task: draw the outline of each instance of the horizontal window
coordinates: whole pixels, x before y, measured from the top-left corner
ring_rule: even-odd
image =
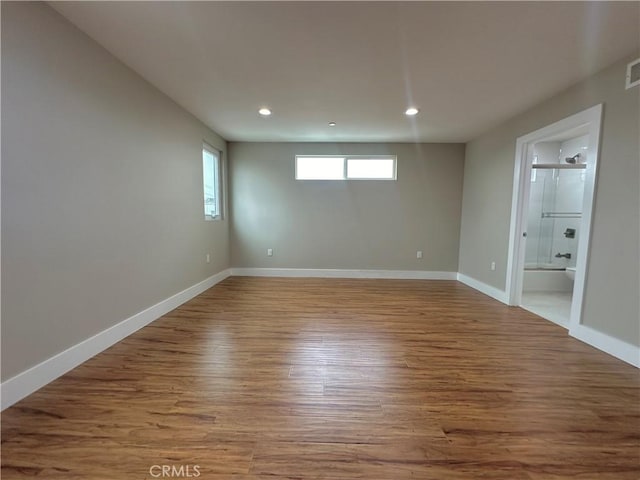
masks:
[[[345,158],[341,157],[310,157],[296,156],[296,179],[305,180],[340,180],[344,179],[344,166]]]
[[[296,180],[396,180],[396,156],[310,156],[296,155],[295,176]]]
[[[395,158],[347,158],[347,179],[395,179]]]

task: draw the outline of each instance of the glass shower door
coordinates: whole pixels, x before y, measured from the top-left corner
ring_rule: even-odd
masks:
[[[525,255],[525,269],[564,269],[570,266],[575,266],[584,189],[584,169],[568,168],[536,168],[532,170],[526,250]]]

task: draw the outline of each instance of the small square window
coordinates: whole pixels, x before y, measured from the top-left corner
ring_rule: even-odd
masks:
[[[638,59],[628,64],[627,68],[626,81],[626,89],[629,89],[635,86],[640,85],[640,59]]]
[[[341,157],[314,157],[296,156],[296,179],[301,180],[340,180],[344,179],[344,164],[345,158]]]
[[[364,179],[387,180],[391,180],[395,179],[395,158],[347,158],[347,171],[346,175],[348,179]]]

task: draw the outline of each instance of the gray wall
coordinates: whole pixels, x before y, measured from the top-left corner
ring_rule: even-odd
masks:
[[[367,269],[457,271],[464,150],[463,144],[349,144],[307,143],[229,143],[231,189],[232,233],[232,263],[234,267],[259,267],[343,269]],[[296,181],[294,177],[295,154],[397,154],[397,181]],[[416,259],[416,250],[424,251],[423,260]],[[274,248],[274,257],[267,257],[266,248]]]
[[[638,87],[628,90],[624,88],[626,63],[640,56],[639,53],[622,61],[472,141],[467,144],[465,163],[460,258],[460,272],[497,288],[505,289],[511,201],[516,138],[599,103],[604,103],[601,149],[589,265],[583,313],[583,323],[597,330],[640,346],[639,268],[640,262],[639,227],[640,207],[639,187],[640,175],[640,91]],[[497,263],[497,271],[490,271],[489,266],[494,259]]]
[[[203,216],[201,149],[203,139],[224,151],[226,142],[106,52],[45,4],[2,2],[2,380],[8,378],[229,266],[228,221],[205,222]],[[205,254],[212,253],[212,263],[205,264]]]

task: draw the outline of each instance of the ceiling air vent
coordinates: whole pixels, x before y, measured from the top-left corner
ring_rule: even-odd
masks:
[[[638,59],[628,64],[627,68],[626,81],[626,89],[628,89],[638,85],[640,85],[640,59]]]

